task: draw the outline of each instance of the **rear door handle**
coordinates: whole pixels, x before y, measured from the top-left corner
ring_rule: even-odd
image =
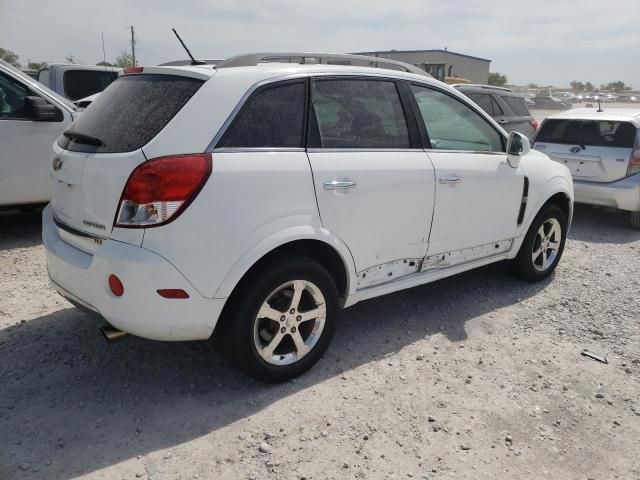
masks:
[[[463,180],[459,177],[453,176],[444,176],[439,178],[439,183],[444,184],[452,184],[459,183]]]
[[[350,181],[333,181],[329,182],[324,182],[324,190],[344,190],[353,188],[357,185],[356,182]]]

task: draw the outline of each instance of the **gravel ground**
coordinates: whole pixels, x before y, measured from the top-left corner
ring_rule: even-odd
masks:
[[[215,347],[215,341],[163,343],[131,338],[109,346],[97,331],[102,322],[81,313],[53,292],[47,281],[38,215],[0,215],[0,478],[295,479],[391,478],[520,479],[640,479],[640,341],[639,302],[640,232],[629,229],[620,213],[578,206],[565,254],[553,279],[533,286],[511,278],[502,265],[495,265],[357,305],[343,312],[330,351],[309,373],[294,381],[277,386],[254,383],[230,367]],[[580,355],[584,348],[608,356],[608,365]]]

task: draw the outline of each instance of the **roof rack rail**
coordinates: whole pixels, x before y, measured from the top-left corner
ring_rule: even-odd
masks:
[[[412,73],[433,78],[429,73],[413,65],[394,60],[377,57],[350,54],[334,53],[292,52],[284,52],[282,53],[254,53],[235,56],[218,63],[215,65],[215,69],[224,68],[250,66],[255,66],[261,63],[265,63],[277,61],[286,61],[286,63],[313,64],[349,65],[379,68],[385,68]]]
[[[512,92],[512,90],[506,87],[503,87],[483,84],[463,83],[459,83],[455,84],[451,84],[452,87],[470,87],[488,89],[493,89],[505,91],[510,92]]]

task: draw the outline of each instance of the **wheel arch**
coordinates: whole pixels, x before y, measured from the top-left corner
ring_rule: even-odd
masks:
[[[347,247],[339,238],[323,229],[319,230],[305,227],[301,229],[295,227],[278,233],[264,240],[237,262],[227,275],[216,293],[216,298],[230,298],[249,274],[275,256],[290,253],[305,256],[314,260],[326,268],[336,283],[340,297],[344,299],[355,290],[355,265],[351,253]]]

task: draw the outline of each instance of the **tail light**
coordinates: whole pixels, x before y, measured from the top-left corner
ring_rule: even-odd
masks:
[[[635,174],[640,173],[640,146],[637,141],[633,148],[630,156],[629,161],[627,172],[627,177]]]
[[[529,122],[531,126],[536,132],[538,130],[539,124],[538,120],[534,119],[533,119]]]
[[[114,223],[114,227],[133,228],[147,228],[166,224],[176,219],[195,198],[209,177],[212,169],[212,154],[187,154],[162,157],[150,160],[138,166],[131,174],[124,188],[120,201]]]

